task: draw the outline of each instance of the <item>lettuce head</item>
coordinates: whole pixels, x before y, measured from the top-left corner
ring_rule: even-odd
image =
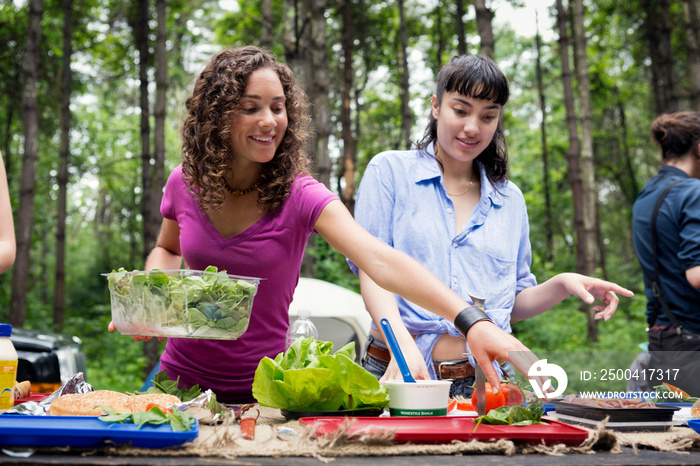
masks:
[[[300,339],[295,341],[286,352],[278,354],[274,360],[268,357],[262,359],[255,373],[252,389],[253,395],[260,405],[292,411],[330,411],[385,407],[389,400],[385,387],[379,384],[377,378],[355,362],[355,355],[354,343],[349,343],[332,355],[333,342],[316,341],[312,338]]]

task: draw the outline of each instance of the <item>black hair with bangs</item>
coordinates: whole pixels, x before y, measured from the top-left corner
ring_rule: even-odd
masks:
[[[444,93],[456,92],[467,97],[492,101],[504,107],[509,97],[509,84],[504,74],[490,58],[480,55],[464,55],[454,57],[439,71],[436,88],[436,104],[440,107]],[[488,178],[491,183],[507,181],[508,167],[507,148],[502,123],[502,112],[497,129],[490,144],[476,159],[485,169]],[[417,147],[421,152],[426,153],[425,148],[437,139],[437,122],[431,112],[428,123],[422,140],[418,142]]]

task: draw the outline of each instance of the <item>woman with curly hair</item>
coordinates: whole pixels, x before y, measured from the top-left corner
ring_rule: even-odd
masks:
[[[252,383],[259,361],[266,356],[273,358],[284,349],[285,336],[289,323],[288,311],[299,276],[305,246],[311,233],[318,232],[335,249],[362,267],[376,283],[450,320],[459,320],[458,327],[467,336],[478,359],[486,363],[513,350],[520,352],[525,372],[536,359],[519,341],[497,328],[482,314],[441,283],[414,260],[380,242],[360,227],[337,197],[308,174],[309,162],[304,150],[308,137],[308,103],[288,67],[277,62],[268,51],[249,46],[226,50],[214,56],[196,81],[193,92],[186,102],[187,112],[183,127],[182,164],[173,171],[166,184],[161,207],[164,218],[157,244],[147,260],[146,269],[178,269],[183,261],[191,269],[202,270],[211,265],[235,275],[261,277],[247,331],[238,340],[169,339],[160,362],[170,379],[178,378],[181,386],[212,389],[220,401],[235,403],[252,402]],[[486,374],[497,383],[495,370]]]
[[[383,242],[415,258],[445,284],[466,300],[473,301],[471,295],[483,298],[487,315],[505,332],[511,332],[510,324],[543,313],[570,295],[576,295],[589,304],[600,298],[596,318],[610,319],[619,301],[616,293],[631,297],[631,292],[613,283],[572,273],[560,274],[539,285],[530,270],[531,255],[527,211],[522,192],[508,178],[508,158],[502,123],[502,109],[509,97],[509,85],[505,76],[491,59],[476,54],[452,58],[439,72],[428,125],[423,139],[414,150],[384,152],[375,156],[367,166],[358,193],[354,214],[358,223]],[[378,286],[361,265],[350,261],[351,268],[359,274],[363,298],[375,324],[371,329],[363,366],[382,380],[400,378],[400,372],[377,324],[383,317],[390,321],[413,376],[423,379],[452,379],[451,396],[471,396],[475,370],[464,354],[476,351],[470,339],[467,346],[453,323],[400,296],[395,296]],[[513,375],[511,367],[503,363],[503,370]]]

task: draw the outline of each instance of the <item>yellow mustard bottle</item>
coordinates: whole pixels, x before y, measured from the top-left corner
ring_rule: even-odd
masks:
[[[16,377],[18,362],[18,355],[10,338],[12,331],[12,325],[0,322],[0,410],[11,409],[14,405],[14,388]]]

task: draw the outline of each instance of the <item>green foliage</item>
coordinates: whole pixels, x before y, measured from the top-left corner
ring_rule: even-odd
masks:
[[[131,337],[122,335],[117,332],[106,332],[111,316],[109,304],[103,304],[84,309],[84,316],[71,316],[63,332],[80,337],[83,343],[83,350],[86,355],[87,373],[87,381],[94,387],[98,389],[108,389],[120,391],[133,391],[142,385],[145,360],[143,353],[143,343],[137,343]],[[109,297],[105,294],[104,303],[109,303]]]
[[[315,277],[319,279],[334,283],[357,292],[360,291],[359,284],[359,280],[350,270],[345,258],[328,244],[320,235],[316,235],[314,247],[306,251],[315,259],[314,267]]]

